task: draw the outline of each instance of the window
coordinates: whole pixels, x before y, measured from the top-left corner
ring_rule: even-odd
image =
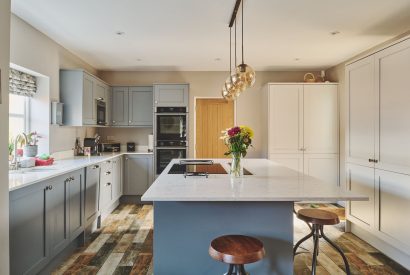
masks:
[[[9,138],[13,138],[17,135],[23,132],[29,132],[29,109],[30,99],[29,97],[13,94],[9,94]]]

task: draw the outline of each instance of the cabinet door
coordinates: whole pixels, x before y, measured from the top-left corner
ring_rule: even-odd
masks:
[[[112,183],[113,179],[112,170],[113,166],[111,160],[109,160],[102,163],[101,164],[100,186],[100,211],[102,211],[108,208],[109,207],[113,197],[112,196]]]
[[[375,55],[376,71],[376,91],[378,95],[379,104],[377,104],[379,111],[379,121],[375,125],[379,127],[375,133],[379,133],[376,137],[376,158],[378,161],[376,168],[393,171],[401,173],[410,174],[410,110],[409,106],[410,98],[409,86],[410,70],[410,39],[390,47],[380,52]]]
[[[85,191],[85,221],[87,225],[95,221],[98,215],[99,205],[99,191],[100,173],[100,169],[99,165],[94,165],[86,168]]]
[[[112,200],[114,201],[121,197],[122,193],[122,159],[121,157],[113,160],[113,171],[112,190]]]
[[[68,224],[67,212],[69,199],[68,201],[66,189],[67,187],[67,182],[64,176],[60,176],[49,181],[47,181],[46,203],[47,211],[47,215],[48,231],[47,236],[49,244],[51,257],[58,254],[69,243]]]
[[[188,94],[189,86],[188,84],[159,84],[154,86],[154,106],[177,107],[181,107],[188,106],[189,100]]]
[[[94,99],[97,100],[101,100],[106,102],[107,101],[106,94],[107,86],[103,83],[100,81],[96,79],[94,79]]]
[[[376,169],[376,180],[378,192],[376,193],[379,197],[378,202],[379,215],[378,216],[377,229],[387,238],[405,251],[410,252],[410,218],[403,218],[403,215],[410,213],[410,176]]]
[[[269,154],[276,153],[300,153],[303,148],[303,85],[270,85],[269,92],[269,134]]]
[[[303,173],[303,164],[304,166],[303,159],[303,155],[304,154],[301,153],[297,154],[270,154],[268,159],[276,162],[284,166],[297,171],[301,173]]]
[[[125,158],[125,176],[124,195],[143,195],[146,191],[152,182],[153,169],[153,161],[151,155],[127,155]]]
[[[83,176],[80,171],[76,171],[78,172],[71,173],[67,175],[69,179],[68,184],[67,192],[69,197],[69,213],[68,215],[69,219],[69,223],[70,241],[74,240],[81,232],[83,232],[84,227],[83,206],[83,189],[84,191],[83,182]]]
[[[111,87],[106,86],[105,96],[106,100],[106,120],[107,126],[113,125],[112,124],[112,92]]]
[[[339,175],[338,154],[304,154],[304,173],[310,176],[317,178],[330,185],[337,186],[339,185]]]
[[[373,167],[373,163],[368,159],[374,159],[375,141],[375,105],[374,78],[374,57],[371,56],[351,64],[346,67],[346,87],[348,95],[348,112],[346,132],[346,150],[347,148],[346,156],[348,162]]]
[[[338,89],[337,85],[317,84],[313,85],[304,85],[304,117],[303,121],[304,127],[304,153],[338,153],[338,132],[339,127],[338,114]]]
[[[136,126],[153,126],[153,96],[152,87],[130,87],[129,92],[129,125]]]
[[[11,274],[33,274],[37,272],[46,264],[48,255],[46,236],[46,205],[45,200],[46,192],[46,183],[40,183],[10,192],[10,261]]]
[[[365,195],[369,197],[369,201],[352,201],[348,203],[348,210],[347,212],[349,220],[351,220],[364,226],[370,228],[374,228],[375,214],[375,187],[374,172],[374,168],[352,164],[347,164],[347,173],[346,177],[347,183],[347,189],[351,191],[356,193]]]
[[[112,125],[117,126],[127,126],[129,121],[128,117],[129,107],[128,102],[129,98],[128,100],[129,95],[128,94],[129,88],[127,87],[114,87],[112,93]]]
[[[96,125],[96,104],[94,98],[95,98],[94,93],[94,78],[88,74],[84,74],[83,83],[83,107],[82,105],[83,111],[83,124],[88,125]]]

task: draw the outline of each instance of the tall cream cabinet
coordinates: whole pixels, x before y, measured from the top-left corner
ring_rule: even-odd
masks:
[[[346,90],[348,98],[348,113],[346,129],[346,177],[348,189],[368,195],[371,200],[364,202],[352,202],[348,204],[348,220],[352,222],[352,231],[404,265],[410,269],[410,129],[410,38],[386,48],[346,66]],[[369,238],[369,234],[361,233],[361,229],[373,233],[373,238]]]
[[[300,83],[268,83],[265,88],[264,94],[265,116],[266,134],[264,143],[268,158],[288,167],[323,180],[331,184],[337,185],[339,176],[338,161],[339,144],[338,139],[339,128],[338,109],[338,85],[334,83],[314,83],[310,84]]]

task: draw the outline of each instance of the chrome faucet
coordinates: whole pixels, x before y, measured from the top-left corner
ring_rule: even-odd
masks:
[[[25,144],[28,144],[28,140],[26,135],[23,133],[17,135],[14,141],[14,156],[9,168],[11,169],[9,170],[18,170],[20,167],[20,163],[18,158],[19,158],[17,154],[17,145],[18,141],[22,138],[24,138]]]

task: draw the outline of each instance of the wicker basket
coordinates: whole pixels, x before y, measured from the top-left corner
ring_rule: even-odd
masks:
[[[306,73],[304,76],[304,82],[312,83],[316,82],[316,81],[315,77],[313,73]]]

